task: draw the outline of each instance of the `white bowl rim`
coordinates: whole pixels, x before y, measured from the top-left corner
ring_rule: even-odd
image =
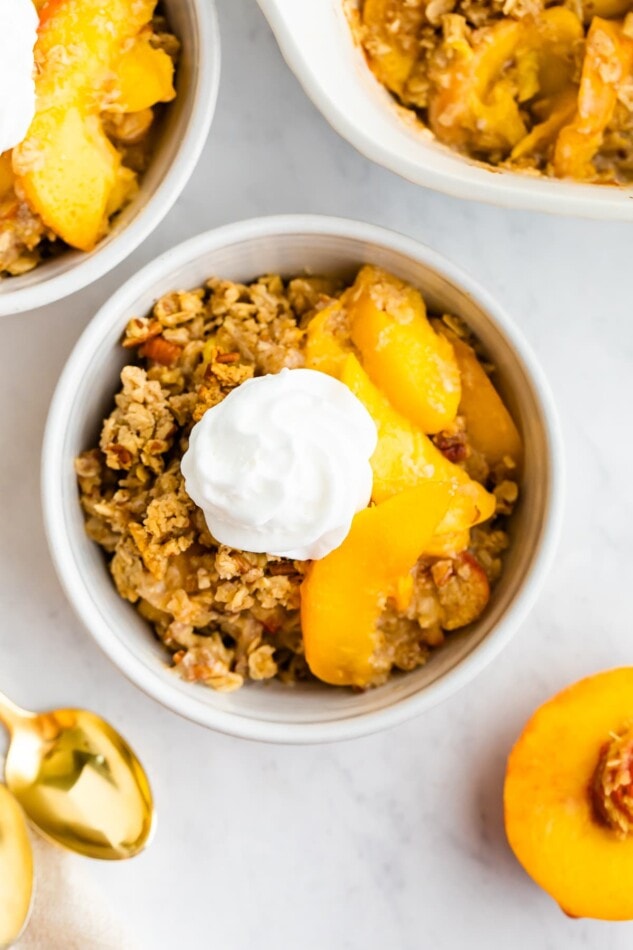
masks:
[[[564,462],[560,427],[549,385],[529,345],[501,307],[469,276],[429,247],[394,231],[357,221],[329,216],[295,214],[248,219],[207,231],[162,254],[134,275],[104,304],[82,333],[62,372],[52,400],[43,441],[41,472],[42,506],[49,549],[60,580],[72,607],[97,643],[118,668],[148,695],[189,720],[235,737],[288,744],[308,744],[355,738],[397,725],[440,703],[482,671],[510,640],[531,609],[554,555],[562,523]],[[550,484],[540,539],[523,584],[498,623],[475,649],[444,675],[415,694],[382,709],[359,714],[341,721],[318,723],[278,723],[245,717],[209,707],[193,696],[173,689],[113,636],[88,594],[65,529],[60,487],[56,475],[62,467],[62,434],[73,398],[76,377],[80,375],[102,333],[127,307],[129,302],[154,285],[157,277],[178,268],[208,251],[250,239],[296,232],[349,238],[386,246],[426,265],[471,296],[501,330],[507,341],[521,356],[540,402],[549,454]]]
[[[200,59],[191,93],[193,106],[175,161],[170,165],[158,187],[134,217],[108,245],[86,254],[69,270],[35,285],[0,294],[0,317],[13,315],[38,308],[66,297],[95,282],[133,253],[157,227],[178,199],[194,170],[208,137],[216,106],[219,89],[221,65],[221,45],[220,32],[214,0],[190,0],[194,6],[200,27],[200,45],[204,52]]]
[[[462,172],[436,170],[419,161],[411,161],[382,140],[374,137],[361,125],[343,111],[336,100],[328,95],[307,66],[302,44],[305,40],[291,28],[283,10],[284,4],[295,0],[257,0],[276,38],[284,58],[310,99],[336,132],[367,158],[413,183],[459,199],[480,201],[501,207],[596,219],[633,220],[633,185],[616,187],[559,180],[543,176],[500,169],[463,157]],[[344,0],[330,0],[342,5]],[[394,99],[393,108],[398,109]]]

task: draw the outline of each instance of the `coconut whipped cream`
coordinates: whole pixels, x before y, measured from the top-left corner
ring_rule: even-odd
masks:
[[[218,542],[250,552],[271,554],[301,560],[321,558],[338,546],[348,534],[354,514],[368,505],[372,487],[372,471],[369,461],[377,442],[376,426],[364,406],[345,384],[318,371],[306,369],[283,369],[280,373],[248,380],[232,391],[222,402],[208,410],[194,427],[181,466],[188,494],[204,513],[209,530]]]
[[[0,154],[19,144],[25,137],[35,113],[35,91],[34,76],[35,72],[34,47],[37,37],[38,17],[32,0],[2,0],[0,10]]]

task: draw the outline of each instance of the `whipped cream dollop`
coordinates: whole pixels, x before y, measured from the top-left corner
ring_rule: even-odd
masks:
[[[180,464],[188,494],[204,513],[209,530],[218,542],[250,552],[271,554],[301,560],[321,558],[338,546],[348,534],[354,514],[368,505],[372,488],[372,470],[369,461],[377,442],[377,430],[369,413],[347,386],[326,374],[310,369],[283,369],[280,373],[249,379],[231,392],[221,403],[207,410],[191,432],[189,447]]]
[[[37,37],[38,17],[32,0],[1,0],[0,5],[0,154],[19,144],[25,137],[34,116],[36,103],[34,78],[35,72],[34,49]]]

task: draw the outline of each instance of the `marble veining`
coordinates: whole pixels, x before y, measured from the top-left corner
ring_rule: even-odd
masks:
[[[629,595],[633,567],[630,414],[633,397],[633,324],[628,296],[633,224],[564,220],[461,202],[416,188],[364,160],[327,126],[288,71],[253,0],[219,0],[223,38],[223,76],[217,116],[203,159],[186,193],[153,237],[113,274],[65,302],[2,322],[0,510],[1,687],[27,706],[90,705],[128,734],[152,775],[161,821],[151,851],[125,866],[82,865],[136,935],[139,950],[174,947],[281,950],[392,950],[568,950],[628,950],[633,944],[633,925],[568,920],[526,877],[506,846],[502,825],[501,790],[505,755],[533,706],[578,676],[633,660]],[[533,345],[549,376],[561,415],[567,451],[568,487],[562,545],[537,607],[515,640],[484,674],[444,705],[388,733],[336,746],[285,748],[256,745],[212,734],[163,710],[126,681],[97,650],[72,613],[56,580],[46,548],[38,497],[39,448],[48,404],[60,369],[77,336],[100,302],[150,257],[192,234],[231,220],[285,210],[336,213],[394,227],[432,245],[471,272],[505,304]],[[64,937],[51,935],[49,950],[65,947]]]

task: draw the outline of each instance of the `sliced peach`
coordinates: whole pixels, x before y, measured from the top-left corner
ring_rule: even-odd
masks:
[[[543,106],[547,118],[533,126],[531,130],[514,148],[511,153],[511,159],[515,160],[528,156],[544,156],[548,154],[560,131],[573,117],[576,111],[577,87],[569,86],[557,95],[545,100],[539,100],[539,106]]]
[[[380,505],[368,508],[355,515],[350,532],[341,546],[322,559],[311,563],[301,589],[301,620],[306,659],[313,674],[325,682],[335,685],[368,686],[388,670],[376,655],[378,618],[388,597],[400,599],[406,596],[402,580],[413,567],[447,509],[451,495],[451,487],[434,481],[425,483],[401,493]]]
[[[172,60],[163,50],[152,47],[147,36],[139,36],[124,52],[114,67],[117,79],[113,99],[113,106],[118,110],[125,112],[138,112],[151,107],[160,102],[168,102],[174,99],[176,95],[173,84],[174,65]]]
[[[335,377],[339,379],[347,357],[352,351],[351,345],[346,340],[346,327],[344,315],[344,301],[347,294],[343,294],[342,299],[334,301],[313,317],[307,327],[305,353],[306,367],[314,369]],[[340,331],[345,328],[345,334]]]
[[[377,267],[366,266],[361,269],[350,292],[347,308],[353,342],[361,353],[363,365],[372,380],[388,398],[395,408],[426,433],[435,433],[450,425],[456,416],[461,390],[459,372],[450,343],[434,331],[427,318],[425,305],[421,295],[416,289]]]
[[[91,250],[105,231],[108,208],[117,204],[117,195],[112,193],[119,183],[120,157],[103,132],[99,116],[112,81],[113,67],[123,48],[151,18],[155,5],[155,0],[78,0],[49,0],[41,6],[36,56],[38,69],[36,78],[37,112],[25,139],[13,152],[13,169],[29,204],[46,225],[70,245],[83,250]]]
[[[106,220],[119,211],[129,203],[138,192],[138,179],[135,172],[123,165],[119,165],[114,184],[110,192],[105,212]]]
[[[453,51],[448,69],[443,66],[432,77],[433,85],[429,106],[429,124],[439,140],[458,148],[466,148],[481,154],[499,153],[506,154],[517,147],[528,132],[519,106],[539,94],[550,97],[570,83],[574,67],[574,48],[583,36],[582,23],[572,11],[559,6],[546,10],[536,19],[515,20],[505,19],[475,32],[472,47]],[[515,65],[518,83],[508,76],[508,66]]]
[[[552,6],[542,12],[535,23],[533,35],[539,59],[538,90],[540,97],[557,96],[573,82],[576,69],[576,49],[585,36],[583,26],[577,15],[569,8],[562,6]]]
[[[574,684],[540,707],[529,721],[509,756],[504,791],[505,823],[508,840],[516,856],[529,875],[554,898],[569,916],[614,920],[633,920],[633,729],[633,668],[627,667],[600,673]]]
[[[432,76],[434,82],[429,104],[429,125],[440,141],[458,148],[472,148],[479,152],[508,151],[523,138],[527,130],[516,100],[513,83],[502,76],[508,65],[515,57],[519,46],[525,39],[525,28],[520,21],[505,19],[491,26],[479,29],[475,35],[472,48],[455,52],[448,68],[443,67],[437,76]]]
[[[372,499],[379,503],[424,481],[436,481],[449,484],[454,492],[447,513],[438,527],[437,535],[462,534],[474,525],[490,518],[495,511],[495,499],[482,485],[472,480],[464,470],[447,460],[426,435],[396,411],[382,393],[373,384],[355,356],[349,354],[340,378],[365,406],[375,422],[378,433],[377,447],[371,460],[373,475]]]
[[[107,5],[101,0],[50,0],[41,7],[36,56],[38,67],[36,86],[39,110],[69,99],[76,101],[82,110],[99,111],[99,92],[108,79],[113,61],[120,53],[122,45],[137,34],[151,19],[157,0],[108,0]]]
[[[24,165],[17,164],[17,169],[23,171],[20,181],[29,204],[38,211],[45,224],[71,246],[87,251],[91,250],[104,232],[109,199],[116,182],[120,159],[119,154],[106,137],[96,116],[89,121],[75,107],[63,108],[38,113],[31,126],[28,138],[32,148],[37,142],[36,163],[26,172]],[[25,153],[21,150],[20,161],[24,161]]]
[[[469,442],[475,450],[481,453],[490,465],[494,465],[509,457],[518,467],[521,463],[523,452],[522,440],[513,419],[500,396],[480,363],[474,350],[454,333],[443,326],[440,331],[451,342],[458,364],[461,376],[462,390],[459,412],[465,419]]]
[[[365,0],[362,11],[362,20],[366,36],[366,45],[372,70],[381,83],[397,95],[401,95],[418,57],[420,52],[419,30],[424,21],[426,0]]]
[[[620,22],[594,17],[587,35],[576,114],[570,123],[561,129],[555,145],[553,165],[556,176],[587,180],[595,177],[593,159],[601,145],[605,130],[613,116],[619,92],[630,76],[633,65],[633,40],[624,33]]]
[[[14,184],[14,177],[12,165],[11,152],[5,152],[0,155],[0,201],[13,192]]]

